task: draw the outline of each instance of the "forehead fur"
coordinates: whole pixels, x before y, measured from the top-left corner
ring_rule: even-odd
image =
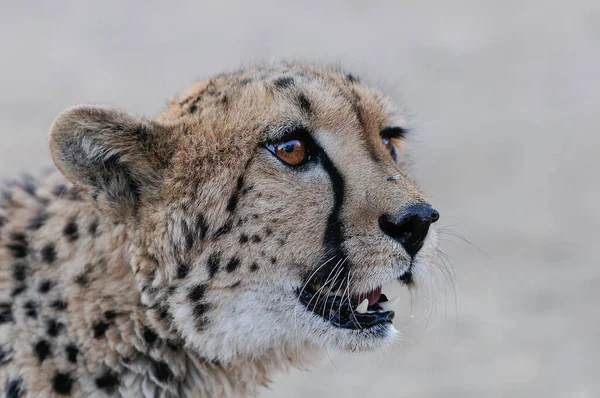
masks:
[[[359,139],[372,144],[379,140],[379,131],[391,122],[394,112],[386,98],[380,93],[362,84],[356,76],[337,70],[294,64],[279,64],[274,66],[258,66],[200,81],[196,83],[180,96],[172,99],[166,110],[157,117],[159,122],[180,125],[187,132],[180,143],[178,152],[174,158],[174,173],[179,176],[212,177],[216,171],[238,170],[246,166],[253,153],[251,149],[267,141],[276,139],[282,126],[293,125],[307,126],[311,131],[325,130],[342,135],[353,140]],[[187,181],[181,186],[190,186]],[[240,155],[231,156],[231,152]]]

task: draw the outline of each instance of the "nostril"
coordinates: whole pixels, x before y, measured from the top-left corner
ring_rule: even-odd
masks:
[[[430,217],[431,223],[434,223],[438,221],[440,216],[439,212],[437,210],[433,209]]]

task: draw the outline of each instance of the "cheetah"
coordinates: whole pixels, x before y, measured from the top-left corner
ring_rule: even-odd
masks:
[[[49,149],[56,168],[3,185],[0,210],[0,389],[8,397],[112,396],[133,397],[255,397],[276,370],[306,365],[326,348],[364,352],[384,347],[395,339],[393,302],[380,292],[383,285],[397,282],[411,287],[425,281],[438,252],[434,224],[440,216],[406,172],[403,153],[407,122],[386,97],[355,76],[338,69],[294,63],[257,65],[200,81],[169,101],[164,111],[154,118],[140,118],[105,106],[77,106],[63,111],[50,126]]]

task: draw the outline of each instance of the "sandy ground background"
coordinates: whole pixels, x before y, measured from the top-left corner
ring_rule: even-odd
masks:
[[[103,103],[122,107],[139,114],[154,115],[174,92],[182,90],[192,81],[256,59],[296,58],[337,62],[385,87],[409,107],[415,127],[411,140],[414,174],[443,216],[439,224],[450,228],[442,243],[456,271],[455,293],[449,284],[437,311],[429,317],[429,298],[423,297],[411,305],[407,294],[395,322],[406,340],[383,353],[356,355],[331,353],[309,372],[298,371],[277,375],[273,389],[262,397],[600,397],[600,264],[597,253],[600,242],[599,115],[600,103],[600,3],[596,0],[475,1],[471,0],[377,1],[342,0],[334,1],[135,2],[36,1],[1,0],[0,13],[0,178],[49,165],[45,132],[61,108],[80,103]],[[453,231],[469,239],[477,249],[452,235]]]

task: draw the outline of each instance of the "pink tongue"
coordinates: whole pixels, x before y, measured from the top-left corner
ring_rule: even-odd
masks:
[[[364,301],[365,298],[369,300],[369,306],[373,304],[377,303],[381,295],[381,291],[382,291],[381,287],[379,287],[374,290],[366,294],[360,295],[359,298],[358,302],[360,303],[360,302]]]

